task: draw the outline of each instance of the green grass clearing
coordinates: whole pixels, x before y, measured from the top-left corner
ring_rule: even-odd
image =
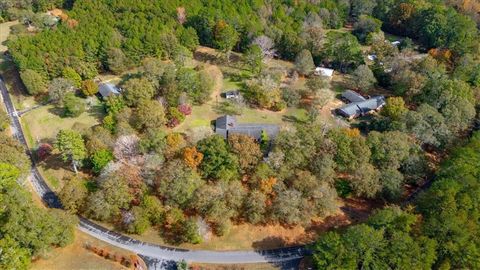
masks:
[[[93,106],[88,110],[76,118],[62,117],[58,114],[62,111],[51,105],[43,106],[27,113],[22,118],[22,122],[28,133],[30,147],[34,147],[39,142],[52,142],[56,136],[57,133],[62,129],[72,129],[82,131],[92,126],[99,124],[104,112],[103,107],[99,104]]]
[[[44,168],[44,166],[41,166],[40,169],[41,174],[43,175],[47,182],[50,188],[51,187],[55,191],[59,189],[61,185],[60,180],[55,176],[47,169],[46,171]]]
[[[225,77],[223,81],[223,87],[222,92],[228,91],[231,90],[235,90],[240,89],[241,86],[239,82],[234,81],[229,77]]]

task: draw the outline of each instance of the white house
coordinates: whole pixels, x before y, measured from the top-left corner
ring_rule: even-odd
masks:
[[[373,61],[376,59],[377,59],[377,58],[376,54],[371,54],[367,55],[368,60]]]
[[[398,41],[394,41],[390,43],[395,46],[399,46],[401,43],[401,42],[397,40]]]
[[[332,78],[334,71],[333,69],[330,69],[322,67],[316,67],[315,70],[315,75],[324,76],[330,78]]]

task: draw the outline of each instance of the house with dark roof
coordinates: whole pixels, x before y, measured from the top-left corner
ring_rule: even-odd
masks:
[[[348,103],[361,102],[366,100],[363,96],[356,92],[351,90],[346,90],[346,91],[342,93],[341,98],[344,101]]]
[[[100,95],[104,98],[106,98],[113,95],[119,95],[120,93],[120,89],[113,84],[109,83],[101,83],[99,86],[99,91]]]
[[[365,115],[374,111],[378,111],[386,104],[384,96],[376,96],[366,99],[362,96],[355,92],[350,90],[349,90],[342,94],[342,98],[347,100],[351,102],[345,105],[340,108],[336,109],[336,113],[346,118],[351,119],[359,117]]]
[[[278,133],[279,129],[278,125],[270,124],[239,123],[237,121],[235,116],[228,115],[224,115],[216,119],[215,126],[215,133],[227,139],[229,135],[234,134],[241,134],[250,136],[254,138],[255,140],[260,141],[263,133],[264,131],[270,139],[274,139]]]

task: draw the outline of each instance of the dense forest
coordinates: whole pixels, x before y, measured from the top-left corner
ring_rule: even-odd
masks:
[[[407,185],[417,187],[437,175],[433,186],[415,202],[415,208],[402,210],[395,206],[379,211],[364,224],[353,226],[344,232],[326,233],[314,246],[314,261],[319,269],[355,268],[448,269],[480,267],[477,249],[478,219],[475,193],[480,179],[479,134],[475,134],[466,146],[456,148],[437,172],[436,162],[469,133],[476,118],[480,97],[480,45],[475,13],[456,2],[412,0],[268,1],[177,0],[161,1],[135,0],[49,1],[0,1],[2,19],[21,19],[8,43],[9,51],[29,94],[44,97],[64,112],[64,117],[75,117],[85,111],[83,99],[97,94],[99,88],[93,80],[99,73],[128,74],[121,83],[122,95],[109,97],[103,103],[106,114],[101,124],[86,131],[61,130],[53,145],[42,144],[34,148],[39,163],[53,150],[59,152],[64,162],[85,173],[67,180],[58,194],[67,212],[113,224],[118,230],[140,234],[153,226],[168,243],[201,242],[200,230],[208,228],[218,235],[224,235],[234,223],[298,225],[308,226],[316,218],[323,218],[337,212],[339,197],[357,197],[397,204],[405,198]],[[259,142],[246,135],[219,137],[208,127],[197,127],[182,133],[171,130],[191,115],[193,106],[204,104],[211,99],[214,80],[206,64],[188,65],[199,45],[215,48],[225,64],[233,61],[232,52],[239,53],[242,71],[235,75],[242,80],[242,93],[250,107],[276,111],[297,106],[305,99],[314,100],[308,109],[309,119],[279,133],[275,140],[264,135]],[[324,78],[311,76],[314,66],[325,66],[347,75],[353,86],[367,94],[380,87],[389,96],[382,111],[352,128],[334,127],[316,121],[316,110],[328,98],[318,90],[329,83]],[[272,58],[295,61],[294,75],[306,78],[305,88],[300,91],[282,85],[281,75],[267,68],[264,61]],[[56,20],[42,12],[54,7],[65,7]],[[390,33],[402,37],[398,47],[385,40]],[[368,61],[365,54],[374,55],[374,60]]]
[[[261,1],[168,1],[164,2],[116,0],[112,1],[79,1],[74,3],[72,9],[63,15],[63,21],[54,31],[46,30],[34,36],[28,35],[14,40],[8,45],[20,70],[34,70],[46,79],[58,78],[66,67],[71,67],[86,80],[95,75],[95,70],[109,70],[118,71],[139,63],[144,57],[151,56],[174,59],[194,48],[198,43],[225,51],[245,51],[255,38],[263,36],[273,40],[279,57],[292,60],[303,49],[308,49],[316,61],[335,66],[345,62],[353,67],[362,63],[355,55],[337,55],[343,43],[349,51],[354,51],[355,42],[334,32],[325,33],[324,29],[337,29],[348,23],[357,22],[359,37],[374,32],[378,24],[384,30],[418,40],[425,49],[437,48],[448,49],[458,58],[478,50],[478,33],[474,20],[434,1],[379,1],[371,0],[345,1],[272,1],[265,3]],[[40,28],[50,28],[50,21],[27,14],[22,18]],[[34,1],[36,9],[46,9],[60,1]],[[330,48],[329,43],[338,44],[337,48]],[[8,7],[11,1],[3,0],[4,5]]]
[[[403,210],[397,207],[392,207],[381,210],[369,218],[365,224],[352,226],[341,233],[330,232],[325,235],[313,246],[314,252],[313,258],[318,269],[453,269],[477,269],[480,265],[478,250],[479,223],[480,161],[480,133],[476,132],[467,145],[455,149],[448,159],[441,165],[435,181],[431,187],[418,198],[414,207]]]
[[[4,129],[9,123],[4,113],[0,110],[0,200],[2,207],[0,211],[0,269],[27,269],[30,263],[31,258],[38,258],[46,255],[48,251],[54,247],[65,246],[73,242],[76,218],[60,210],[47,210],[43,206],[35,204],[30,194],[25,188],[27,176],[30,170],[30,160],[25,154],[25,149],[17,142],[3,133]]]

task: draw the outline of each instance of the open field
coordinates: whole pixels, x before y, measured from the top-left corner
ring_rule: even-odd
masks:
[[[104,111],[101,105],[97,104],[92,107],[77,118],[61,117],[57,109],[52,105],[43,106],[26,113],[21,119],[28,144],[32,149],[40,143],[46,143],[53,144],[57,133],[62,129],[71,129],[79,131],[83,131],[92,126],[99,124]],[[39,167],[40,171],[47,181],[50,187],[56,192],[63,186],[62,179],[73,177],[73,172],[65,162],[63,162],[59,154],[54,153],[44,161],[39,163]]]
[[[280,225],[261,225],[242,224],[238,225],[232,225],[231,229],[224,236],[220,237],[209,235],[208,238],[199,244],[182,244],[178,247],[196,250],[219,250],[221,251],[232,250],[270,249],[285,246],[292,246],[310,242],[313,238],[311,234],[306,232],[305,228],[299,226],[295,226],[291,228],[284,227]],[[129,235],[130,237],[144,241],[157,243],[167,245],[162,238],[157,230],[152,228],[142,235]]]
[[[0,52],[2,53],[8,49],[5,44],[5,42],[10,34],[10,27],[19,23],[16,21],[12,21],[10,22],[0,23]]]
[[[103,107],[98,103],[78,117],[74,118],[60,116],[62,111],[51,105],[43,106],[27,113],[22,118],[23,125],[28,127],[26,131],[28,141],[31,147],[35,146],[39,142],[52,142],[59,130],[64,129],[73,129],[78,131],[82,131],[92,126],[99,124],[103,113]]]

